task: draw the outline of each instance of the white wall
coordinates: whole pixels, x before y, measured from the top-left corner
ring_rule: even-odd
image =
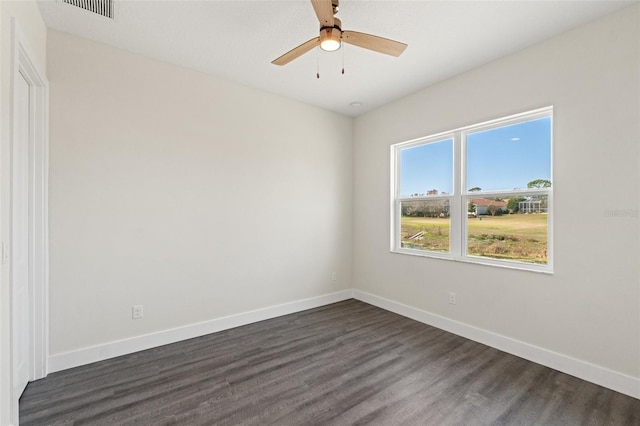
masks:
[[[351,288],[352,119],[209,76],[53,31],[49,32],[48,73],[50,84],[50,335],[52,355],[261,308]],[[144,319],[131,320],[131,306],[144,304]],[[332,281],[331,272],[336,271],[338,280]]]
[[[640,229],[639,225],[640,55],[640,8],[636,5],[589,24],[426,89],[356,119],[354,155],[354,288],[611,370],[640,379]],[[389,148],[391,144],[548,105],[554,105],[554,226],[555,274],[549,275],[389,253],[389,205],[390,171]],[[606,209],[615,209],[631,213],[620,217],[607,216]],[[448,305],[447,293],[457,292],[457,305]]]
[[[1,240],[8,243],[10,239],[11,220],[10,215],[11,207],[10,203],[11,197],[10,163],[11,95],[12,43],[11,23],[13,19],[20,28],[26,42],[29,46],[33,61],[37,62],[43,70],[46,60],[46,53],[47,31],[36,3],[29,1],[20,2],[16,1],[0,1],[0,183],[0,236]],[[0,274],[0,424],[5,425],[10,423],[10,409],[17,402],[11,400],[11,323],[10,318],[11,302],[10,275],[9,264],[1,265]]]

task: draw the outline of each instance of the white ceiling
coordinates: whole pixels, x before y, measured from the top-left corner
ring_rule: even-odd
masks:
[[[272,65],[271,61],[296,46],[318,35],[318,23],[309,0],[270,1],[216,0],[201,1],[115,0],[113,21],[56,0],[39,2],[43,17],[48,27],[167,62],[183,66],[351,116],[356,116],[420,89],[580,25],[637,1],[592,0],[530,1],[391,1],[341,0],[339,14],[344,29],[369,33],[404,42],[409,45],[403,55],[396,58],[348,45],[334,53],[311,51],[283,67]],[[352,101],[363,103],[359,108],[351,106]],[[344,56],[345,74],[340,74]],[[318,65],[321,79],[315,78]]]

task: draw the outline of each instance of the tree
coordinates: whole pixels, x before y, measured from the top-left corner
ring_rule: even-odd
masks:
[[[443,200],[442,215],[443,213],[444,217],[450,217],[450,201],[448,200]]]
[[[538,179],[528,182],[527,187],[528,188],[547,188],[551,187],[551,183],[549,180],[543,179]]]
[[[415,207],[411,204],[407,203],[403,203],[402,206],[402,216],[414,216],[415,214]]]
[[[429,212],[430,208],[429,203],[426,201],[421,201],[418,205],[416,209],[416,216],[428,217]]]
[[[468,201],[468,213],[475,213],[476,209],[476,206],[470,198]],[[477,192],[481,191],[481,188],[479,187],[473,187],[468,190],[468,192]]]

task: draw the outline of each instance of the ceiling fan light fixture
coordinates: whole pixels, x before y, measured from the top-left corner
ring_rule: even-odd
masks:
[[[332,52],[338,50],[341,46],[341,44],[339,40],[329,39],[324,39],[320,44],[321,49],[325,51]]]
[[[320,36],[320,48],[325,51],[332,52],[338,50],[341,46],[341,31],[337,29],[333,28],[322,28]]]

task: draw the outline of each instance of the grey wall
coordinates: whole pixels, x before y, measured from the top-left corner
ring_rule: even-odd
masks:
[[[56,354],[351,288],[352,119],[212,77],[53,31],[49,32],[48,67],[51,95],[50,164],[50,245],[51,355]],[[144,304],[144,319],[131,320],[131,306]]]
[[[639,182],[640,54],[639,9],[636,5],[407,97],[356,119],[354,157],[354,288],[634,377],[640,377],[640,271]],[[555,273],[550,275],[390,253],[390,171],[389,148],[391,144],[549,105],[554,105],[554,227]],[[447,293],[457,292],[457,305],[448,305]],[[610,216],[608,209],[623,211],[624,215]]]

